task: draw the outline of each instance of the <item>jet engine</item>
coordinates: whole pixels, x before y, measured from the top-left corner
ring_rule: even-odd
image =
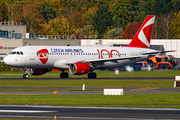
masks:
[[[69,69],[70,73],[74,75],[80,75],[88,73],[90,70],[89,64],[85,63],[72,63],[74,64],[70,64]]]
[[[28,71],[30,75],[40,75],[44,74],[49,71],[52,71],[50,69],[36,68],[29,68]]]

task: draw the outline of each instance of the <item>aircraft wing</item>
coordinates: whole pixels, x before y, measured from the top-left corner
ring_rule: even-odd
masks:
[[[168,51],[162,51],[158,52],[160,51],[150,52],[144,52],[143,55],[149,55],[154,54],[158,54],[170,52],[175,52],[177,50],[170,50]]]
[[[131,60],[135,60],[139,58],[139,59],[143,58],[147,58],[149,56],[147,55],[139,55],[137,56],[130,56],[126,57],[112,58],[107,58],[103,59],[105,58],[101,59],[97,59],[89,60],[75,61],[76,62],[83,63],[92,63],[95,62],[93,63],[97,62],[95,63],[100,62],[104,62],[111,61],[124,60],[128,59]],[[66,64],[71,64],[75,62],[69,62],[67,60]]]

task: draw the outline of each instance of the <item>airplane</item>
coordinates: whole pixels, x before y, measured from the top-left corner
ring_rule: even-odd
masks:
[[[60,74],[60,78],[68,78],[69,76],[68,72],[65,72],[65,70],[69,70],[70,74],[77,75],[87,74],[88,78],[96,78],[97,74],[93,71],[96,69],[100,69],[115,68],[123,66],[137,62],[146,59],[155,54],[159,53],[158,51],[153,49],[149,49],[153,27],[155,19],[155,15],[148,15],[142,24],[132,40],[127,46],[123,47],[112,47],[88,46],[90,47],[84,46],[24,46],[16,48],[10,52],[11,53],[4,58],[4,63],[14,67],[25,68],[25,73],[22,78],[28,78],[28,73],[31,75],[41,75],[53,69],[58,69],[62,71]]]

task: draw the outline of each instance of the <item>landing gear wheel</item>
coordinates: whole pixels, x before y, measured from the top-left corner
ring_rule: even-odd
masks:
[[[23,78],[27,79],[28,78],[28,74],[24,74],[23,77]]]
[[[88,72],[88,78],[96,78],[97,76],[98,75],[94,72],[90,72],[89,74]]]
[[[69,74],[67,72],[63,73],[63,71],[60,75],[60,78],[68,78],[69,76]]]

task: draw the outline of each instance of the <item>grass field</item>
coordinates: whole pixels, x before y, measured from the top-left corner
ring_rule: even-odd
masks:
[[[115,96],[93,95],[0,95],[0,104],[20,104],[24,105],[27,103],[33,105],[36,101],[38,105],[46,105],[69,106],[99,106],[104,107],[102,106],[111,107],[152,107],[175,108],[180,108],[180,93],[174,94],[135,94],[119,96]],[[141,88],[139,87],[146,88],[173,88],[174,79],[170,80],[109,80],[111,79],[106,80],[105,78],[118,78],[123,77],[123,78],[148,77],[174,77],[180,75],[180,70],[165,70],[161,71],[145,71],[123,72],[125,71],[120,72],[120,75],[114,75],[114,71],[96,71],[97,76],[105,79],[99,80],[93,79],[95,80],[82,79],[87,77],[86,75],[80,76],[74,76],[70,75],[70,78],[81,78],[78,80],[30,80],[26,79],[22,80],[4,80],[0,81],[0,87],[30,87],[28,88],[35,87],[40,87],[42,88],[37,90],[33,89],[1,89],[0,91],[51,91],[55,90],[54,87],[60,87],[69,88],[78,87],[82,87],[82,84],[86,84],[86,88],[93,88],[97,87],[102,88],[110,87],[119,88]],[[0,72],[0,78],[22,78],[22,75],[1,75],[4,74],[23,74],[23,72]],[[30,76],[30,78],[59,78],[59,72],[49,72],[48,75],[34,76]],[[43,89],[43,87],[52,87],[52,89]],[[71,91],[73,89],[67,89]]]
[[[149,95],[141,94],[138,94],[134,95],[128,95],[116,96],[92,95],[0,95],[0,104],[18,104],[25,105],[26,103],[30,105],[34,105],[36,101],[37,105],[45,105],[64,106],[91,106],[110,107],[167,107],[172,108],[170,107],[176,108],[180,108],[180,94],[147,94]]]
[[[4,81],[0,81],[0,87],[63,87],[65,88],[82,87],[83,83],[84,84],[89,88],[96,87],[102,88],[109,87],[118,87],[122,88],[129,87],[133,88],[134,87],[148,87],[165,88],[172,88],[174,84],[174,80],[19,80],[15,81],[9,80],[11,81],[5,80]]]
[[[180,70],[162,70],[146,71],[135,71],[131,72],[121,71],[120,70],[119,75],[115,75],[115,71],[104,71],[98,70],[94,72],[98,73],[97,74],[97,78],[110,78],[115,77],[113,78],[126,77],[130,78],[137,77],[169,77],[180,76]],[[22,78],[22,75],[25,73],[23,72],[0,72],[0,78]],[[28,77],[33,78],[60,78],[59,76],[60,72],[52,71],[44,75],[35,76],[31,75]],[[87,74],[83,75],[70,75],[70,78],[87,78]],[[12,74],[19,74],[17,75],[10,75]],[[9,75],[3,75],[5,74],[11,74]]]

